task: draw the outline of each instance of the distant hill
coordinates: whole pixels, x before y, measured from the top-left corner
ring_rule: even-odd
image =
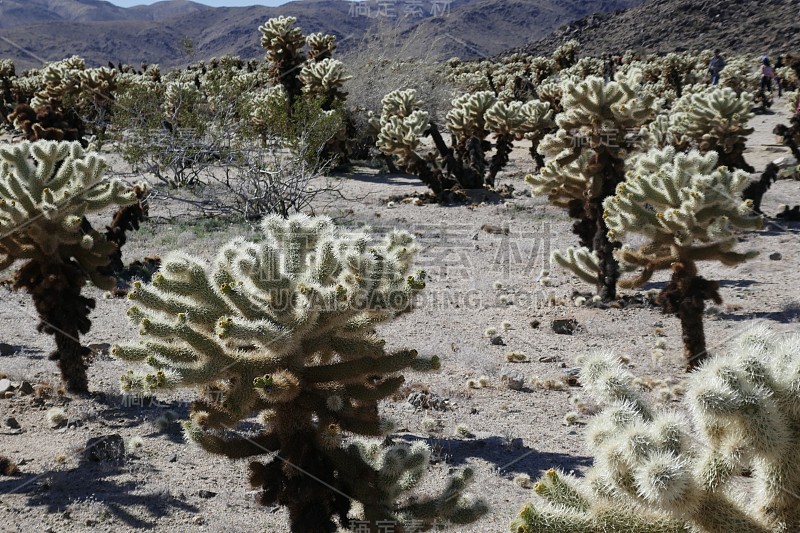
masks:
[[[103,0],[1,0],[0,5],[0,28],[8,28],[38,24],[49,21],[74,22],[88,22],[134,20],[158,21],[170,17],[184,15],[211,8],[205,5],[185,0],[168,0],[149,5],[145,5],[128,8],[123,8]]]
[[[39,66],[42,60],[53,61],[75,54],[84,57],[89,64],[104,65],[109,61],[133,64],[156,63],[169,67],[224,54],[235,54],[247,58],[263,58],[257,27],[269,18],[281,15],[294,15],[305,32],[320,31],[337,35],[342,52],[360,46],[365,35],[390,29],[405,39],[404,46],[410,55],[440,59],[455,56],[473,58],[492,55],[514,47],[523,47],[566,23],[593,13],[619,10],[640,4],[642,0],[425,0],[417,4],[405,0],[357,2],[346,0],[299,0],[276,7],[213,8],[185,0],[169,0],[146,6],[122,8],[101,0],[1,0],[0,5],[0,56],[14,59],[20,69]],[[187,36],[194,46],[194,56],[186,57],[181,43]]]
[[[663,52],[720,48],[726,53],[776,54],[781,52],[800,51],[800,0],[650,0],[623,12],[598,14],[566,24],[547,37],[529,45],[524,49],[536,53],[549,53],[565,40],[576,39],[581,42],[584,53],[595,55],[631,49],[639,49],[650,52]]]

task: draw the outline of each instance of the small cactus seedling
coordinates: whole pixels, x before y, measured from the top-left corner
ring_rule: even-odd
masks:
[[[687,369],[693,368],[707,355],[703,325],[704,300],[721,301],[716,282],[703,279],[698,273],[697,263],[701,261],[718,261],[729,266],[735,266],[753,257],[755,253],[741,253],[733,251],[736,241],[736,229],[760,228],[762,218],[752,214],[751,202],[741,200],[741,193],[751,179],[742,171],[731,172],[725,167],[717,167],[717,155],[714,151],[702,156],[697,151],[677,155],[673,147],[661,150],[655,149],[638,158],[626,181],[617,187],[616,195],[606,200],[604,217],[609,229],[609,237],[614,240],[638,234],[649,240],[636,249],[624,246],[617,255],[622,262],[641,269],[638,275],[620,282],[622,287],[639,287],[649,280],[655,271],[671,269],[672,280],[659,294],[658,300],[665,312],[677,314],[681,322]]]
[[[429,524],[438,518],[460,523],[473,521],[484,512],[484,504],[467,499],[463,493],[472,473],[467,470],[452,479],[442,495],[399,501],[417,484],[427,466],[429,451],[423,444],[384,446],[358,437],[385,437],[392,425],[380,416],[377,403],[395,393],[405,380],[397,373],[405,369],[428,370],[439,368],[439,358],[421,358],[414,349],[387,353],[384,340],[375,335],[374,326],[410,309],[415,295],[424,287],[425,272],[412,273],[415,246],[411,234],[396,231],[375,243],[368,234],[340,235],[329,218],[296,215],[287,219],[268,217],[261,223],[265,238],[257,244],[237,238],[223,247],[211,267],[184,252],[167,256],[151,284],[137,283],[128,297],[135,303],[128,313],[144,338],[140,344],[116,346],[112,353],[125,360],[147,362],[155,371],[146,375],[126,374],[121,379],[125,391],[196,386],[203,396],[193,404],[184,434],[208,451],[234,459],[267,455],[267,460],[250,462],[250,483],[259,489],[259,501],[266,505],[280,504],[288,508],[291,532],[332,532],[348,523],[352,500],[359,502],[370,532],[378,532],[382,521],[391,521],[400,532],[411,522]],[[233,435],[236,424],[258,414],[263,429],[256,435]]]

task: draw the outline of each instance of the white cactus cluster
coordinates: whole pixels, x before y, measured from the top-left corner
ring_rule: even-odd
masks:
[[[634,377],[607,351],[590,355],[582,361],[581,381],[604,408],[587,426],[587,439],[596,461],[583,480],[556,470],[550,470],[534,489],[541,499],[534,505],[525,505],[511,527],[517,533],[628,531],[660,533],[692,531],[703,533],[752,532],[756,533],[797,531],[800,527],[800,511],[795,496],[800,490],[800,379],[800,335],[781,336],[762,326],[754,326],[735,341],[727,354],[711,359],[688,379],[682,410],[660,411],[634,385]]]

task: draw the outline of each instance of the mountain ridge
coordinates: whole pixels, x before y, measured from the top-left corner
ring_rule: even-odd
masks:
[[[210,7],[184,0],[166,0],[153,5],[122,8],[101,0],[3,0],[0,9],[0,56],[14,59],[19,68],[38,67],[41,62],[32,56],[52,62],[74,54],[85,58],[90,65],[106,65],[108,61],[134,64],[157,63],[167,68],[226,54],[238,55],[246,59],[263,57],[257,27],[271,17],[293,15],[305,33],[320,31],[336,35],[342,52],[356,49],[366,36],[383,32],[394,33],[407,40],[403,45],[410,55],[440,59],[456,56],[466,59],[491,56],[513,47],[525,46],[567,22],[599,10],[614,10],[639,4],[644,0],[454,0],[427,0],[413,3],[420,8],[411,14],[404,0],[397,0],[393,19],[378,11],[387,3],[376,0],[356,3],[346,0],[300,0],[274,7]],[[187,55],[183,43],[192,42],[193,56]],[[24,54],[18,48],[30,51],[34,56]]]

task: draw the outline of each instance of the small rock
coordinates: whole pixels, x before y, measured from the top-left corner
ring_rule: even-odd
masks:
[[[509,227],[502,227],[494,225],[488,224],[483,224],[480,229],[488,233],[492,234],[496,234],[509,235]]]
[[[500,335],[495,335],[491,336],[490,341],[492,345],[505,346],[505,343],[503,339]]]
[[[578,326],[578,322],[573,318],[554,319],[551,325],[553,331],[558,334],[572,335]]]
[[[2,394],[2,395],[5,399],[9,399],[14,397],[15,395],[16,394],[12,391],[9,391]]]
[[[539,358],[539,362],[543,363],[547,363],[560,362],[560,358],[558,356],[552,355],[550,356],[543,356]]]
[[[217,493],[212,491],[206,490],[200,490],[198,493],[199,498],[208,499],[215,497]]]
[[[77,418],[69,418],[66,425],[67,428],[75,428],[80,427],[83,425],[81,420]]]
[[[123,437],[118,434],[112,434],[99,437],[90,438],[87,442],[83,455],[85,460],[96,462],[110,462],[122,460],[125,455],[125,445]]]
[[[504,369],[501,373],[501,380],[509,389],[514,390],[521,390],[524,388],[525,380],[525,376],[521,372],[508,369]]]
[[[89,345],[88,348],[92,351],[94,356],[102,355],[105,356],[109,355],[111,347],[111,343],[95,343]]]
[[[193,518],[192,522],[196,525],[203,525],[204,523],[204,518],[201,516],[197,516]]]
[[[534,329],[537,329],[541,324],[542,323],[538,320],[533,320],[530,322],[530,326]]]
[[[34,389],[31,383],[27,381],[22,381],[19,388],[19,391],[21,395],[29,395],[33,393]]]
[[[580,368],[569,368],[564,371],[565,375],[565,380],[568,385],[575,387],[580,386],[579,379],[580,372]]]
[[[0,394],[5,395],[6,392],[10,392],[14,390],[14,388],[10,380],[5,378],[4,379],[0,379]]]
[[[169,457],[168,462],[173,463],[177,462],[178,457],[177,454],[172,454],[170,458]]]
[[[782,254],[778,252],[775,252],[771,254],[770,253],[769,258],[771,260],[781,260],[782,258]]]
[[[407,399],[408,403],[419,409],[433,409],[441,411],[447,410],[449,406],[449,401],[447,398],[443,398],[432,392],[427,393],[422,391],[415,391],[410,393]]]
[[[6,417],[4,421],[4,425],[12,429],[16,429],[20,428],[20,425],[17,420],[13,417],[9,416],[10,417]]]

